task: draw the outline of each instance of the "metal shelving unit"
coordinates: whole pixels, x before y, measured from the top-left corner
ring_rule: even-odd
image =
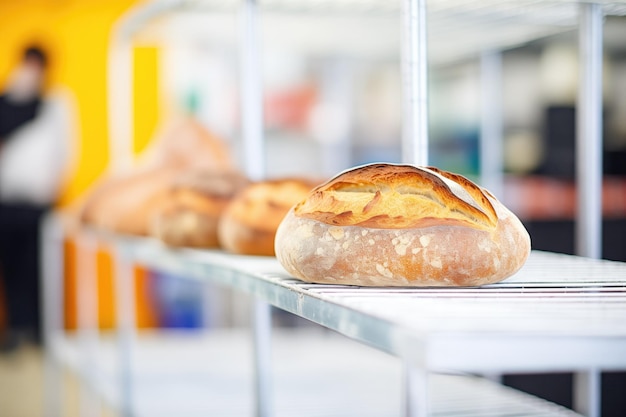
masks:
[[[274,259],[235,256],[213,251],[169,250],[153,240],[118,237],[82,231],[77,234],[80,246],[89,252],[94,242],[108,245],[116,255],[119,381],[120,393],[115,402],[125,415],[134,415],[137,352],[131,267],[134,262],[234,288],[252,295],[256,301],[255,346],[256,415],[274,416],[272,382],[269,370],[271,324],[267,302],[399,358],[403,368],[404,416],[438,415],[437,405],[430,407],[433,385],[429,373],[447,371],[478,373],[580,370],[580,409],[590,416],[599,416],[599,370],[626,370],[626,264],[535,252],[521,272],[502,283],[477,289],[375,289],[304,284],[286,275]],[[426,59],[433,65],[510,48],[544,36],[576,29],[581,15],[581,41],[589,40],[581,68],[585,102],[592,102],[579,116],[586,133],[579,141],[594,147],[599,143],[597,114],[599,86],[598,61],[602,15],[626,15],[625,1],[597,1],[594,5],[564,0],[549,1],[527,0],[511,2],[456,0],[406,0],[402,3],[368,0],[243,0],[175,0],[149,3],[133,10],[118,26],[112,38],[110,77],[112,151],[121,167],[131,162],[131,46],[134,37],[158,17],[180,13],[181,19],[199,19],[189,15],[242,11],[245,17],[240,44],[246,68],[258,68],[257,20],[259,12],[298,18],[325,16],[374,19],[382,25],[397,25],[399,15],[404,14],[402,31],[386,31],[391,42],[402,43],[405,92],[404,161],[427,164]],[[46,342],[50,348],[49,375],[53,375],[59,359],[77,342],[82,350],[84,364],[93,363],[99,352],[92,305],[84,302],[82,328],[78,342],[56,337],[60,328],[61,267],[56,260],[64,230],[58,218],[51,218],[46,226],[44,248],[47,274],[44,278]],[[258,72],[246,71],[242,91],[244,135],[251,177],[263,178],[263,164],[258,164],[258,150],[263,147],[261,93]],[[585,184],[581,205],[600,194],[595,179],[599,166],[581,157],[594,173]],[[595,240],[598,210],[590,206],[581,222],[588,233],[582,239]],[[95,286],[89,276],[90,264],[81,265],[83,294],[93,301]],[[96,391],[102,376],[95,367],[82,366],[81,377]],[[486,401],[481,411],[505,415],[498,402]],[[536,415],[570,415],[565,411],[547,406]],[[528,403],[530,397],[520,396],[518,407]],[[594,257],[596,247],[583,254]],[[471,415],[465,409],[454,415]],[[311,39],[299,39],[304,47]],[[507,392],[497,394],[508,399]]]

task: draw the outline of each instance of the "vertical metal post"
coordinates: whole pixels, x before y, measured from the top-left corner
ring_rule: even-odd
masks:
[[[597,369],[592,369],[588,371],[575,374],[573,395],[574,393],[574,409],[585,416],[592,417],[601,417],[601,372]]]
[[[582,3],[580,7],[579,36],[579,90],[577,108],[577,139],[576,146],[577,192],[576,251],[578,255],[594,258],[601,258],[602,214],[602,80],[603,16],[601,5],[597,4]],[[590,417],[600,417],[601,374],[599,370],[594,369],[576,374],[574,380],[574,409]]]
[[[41,248],[40,252],[42,269],[41,274],[41,321],[43,325],[44,359],[44,367],[43,408],[45,417],[62,417],[62,400],[63,389],[61,368],[56,356],[55,338],[63,332],[64,274],[63,250],[64,236],[62,227],[59,220],[53,215],[47,215],[43,222],[41,233]]]
[[[80,415],[84,417],[100,415],[100,405],[95,390],[98,383],[99,371],[97,366],[98,332],[98,305],[97,272],[95,259],[96,253],[96,243],[91,236],[80,234],[76,238],[77,286],[78,290],[77,311],[77,319],[80,343],[83,353],[82,373],[84,372],[86,383],[81,386],[80,397]]]
[[[253,180],[261,180],[265,174],[265,156],[263,138],[263,100],[261,76],[262,72],[262,64],[260,58],[260,36],[258,18],[259,13],[257,0],[243,0],[242,16],[241,63],[242,90],[241,88],[242,129],[244,160],[247,175]]]
[[[402,54],[403,90],[404,107],[403,112],[403,129],[402,156],[403,162],[418,165],[428,165],[428,129],[427,58],[426,0],[404,0],[404,8],[403,12],[404,18]]]
[[[254,300],[253,318],[255,378],[255,389],[256,413],[257,417],[269,417],[273,415],[271,364],[271,330],[272,322],[270,305],[258,300]]]
[[[113,253],[115,265],[115,282],[116,310],[118,336],[119,372],[120,404],[121,416],[128,417],[133,416],[134,390],[133,378],[134,372],[134,356],[136,333],[136,316],[135,283],[133,266],[124,255],[123,249],[116,245]]]
[[[500,52],[494,51],[487,51],[482,53],[480,61],[481,95],[480,155],[480,175],[481,185],[487,189],[498,198],[502,198],[503,186],[503,175],[502,100],[502,57]]]
[[[260,38],[258,18],[259,13],[257,0],[243,0],[242,11],[241,64],[242,88],[241,92],[242,122],[242,129],[244,148],[244,158],[247,174],[252,180],[261,180],[265,175],[265,156],[263,138],[263,100],[261,76],[262,68],[260,57]],[[254,346],[256,416],[261,417],[268,417],[273,415],[272,404],[271,370],[271,307],[266,303],[255,299],[252,314]]]
[[[581,3],[580,8],[579,51],[579,90],[577,108],[577,154],[576,165],[577,169],[578,207],[576,237],[576,247],[578,255],[595,258],[601,258],[601,236],[602,214],[601,210],[602,192],[602,51],[602,35],[603,17],[601,5],[596,4]]]
[[[404,367],[404,383],[406,388],[405,391],[405,416],[410,417],[427,417],[429,413],[428,382],[428,375],[427,371],[413,367],[405,360]]]
[[[403,0],[402,72],[403,84],[403,119],[402,158],[403,162],[423,166],[428,165],[428,130],[427,49],[426,0]],[[418,369],[405,360],[404,365],[404,372],[405,416],[410,417],[427,417],[429,408],[427,372],[423,369]]]

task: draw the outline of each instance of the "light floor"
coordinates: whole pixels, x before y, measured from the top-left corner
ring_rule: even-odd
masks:
[[[42,384],[43,378],[41,349],[30,346],[24,346],[13,352],[0,354],[0,417],[36,417],[43,416],[42,393]]]
[[[31,345],[24,345],[12,353],[0,353],[0,417],[44,417],[44,397],[43,392],[44,362],[42,349]],[[69,373],[65,373],[61,382],[63,389],[63,404],[62,413],[63,417],[76,417],[80,415],[79,387],[74,377]],[[103,409],[90,415],[101,417],[113,417],[113,413]]]
[[[198,334],[185,332],[143,332],[134,345],[134,407],[137,416],[253,416],[253,357],[249,331],[214,331]],[[398,359],[330,332],[308,332],[290,330],[272,333],[273,402],[277,416],[385,417],[402,415],[402,367]],[[46,366],[42,349],[26,346],[11,354],[0,355],[0,417],[119,417],[104,406],[99,398],[106,398],[114,404],[120,379],[115,364],[119,362],[119,347],[115,338],[101,337],[98,344],[97,386],[102,396],[92,397],[69,371],[62,371],[52,389],[62,387],[61,393],[51,396],[62,401],[46,407],[43,389]],[[433,374],[429,376],[429,401],[435,415],[478,416],[581,416],[568,410],[477,377]],[[53,344],[66,365],[78,369],[82,361],[80,340],[72,335],[62,335]],[[60,409],[54,416],[49,411]]]

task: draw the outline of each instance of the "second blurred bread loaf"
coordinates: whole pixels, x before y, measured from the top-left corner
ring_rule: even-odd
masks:
[[[304,198],[316,184],[312,181],[300,179],[276,179],[253,183],[236,196],[228,206],[220,219],[219,228],[219,239],[223,248],[234,253],[253,255],[259,255],[274,256],[274,241],[276,229],[289,209]]]
[[[109,178],[93,189],[80,210],[80,222],[104,230],[117,233],[136,235],[148,235],[152,216],[153,208],[159,205],[166,197],[167,192],[179,172],[176,168],[159,168],[139,171]]]
[[[236,193],[249,182],[240,174],[233,171],[228,172],[210,171],[204,171],[191,171],[177,178],[155,211],[151,229],[153,236],[172,246],[212,248],[219,246],[217,231],[218,220],[225,208]]]

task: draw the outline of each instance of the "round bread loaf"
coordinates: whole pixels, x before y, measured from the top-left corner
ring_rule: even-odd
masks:
[[[161,167],[142,170],[110,178],[95,187],[83,203],[79,212],[81,223],[90,225],[100,229],[123,234],[138,235],[148,235],[150,231],[150,224],[154,207],[161,204],[179,171],[169,167]]]
[[[226,207],[235,194],[248,184],[248,180],[237,172],[199,171],[192,171],[178,177],[160,206],[155,208],[155,215],[152,222],[152,235],[170,246],[211,248],[219,246],[217,227],[219,218]]]
[[[228,149],[221,139],[214,135],[199,123],[192,118],[185,118],[170,124],[161,134],[156,136],[140,157],[137,164],[125,173],[102,178],[85,197],[79,210],[80,222],[113,232],[137,235],[150,235],[155,208],[165,204],[164,199],[168,199],[173,185],[178,177],[184,176],[186,172],[202,170],[229,171],[234,169]]]
[[[220,218],[218,232],[221,246],[230,252],[249,255],[257,255],[274,256],[274,243],[276,231],[280,223],[291,207],[306,197],[315,185],[313,182],[301,179],[275,179],[255,183],[250,185],[237,195],[230,203]]]
[[[530,237],[519,219],[488,192],[462,176],[432,168],[387,164],[371,164],[346,171],[314,189],[306,198],[290,210],[278,228],[275,244],[277,258],[286,270],[294,276],[308,282],[371,286],[477,286],[497,282],[515,273],[524,263],[530,253]]]

